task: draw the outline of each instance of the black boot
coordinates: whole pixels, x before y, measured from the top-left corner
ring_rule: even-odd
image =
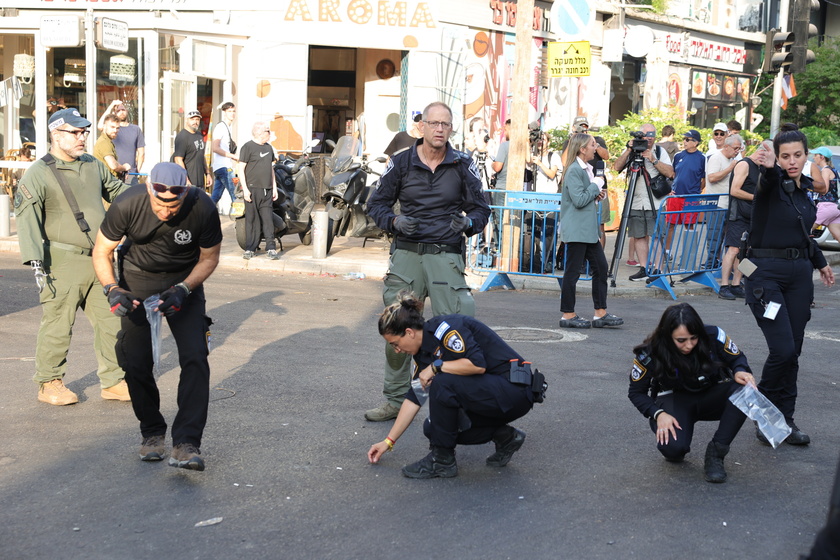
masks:
[[[724,459],[729,451],[729,446],[718,443],[713,440],[708,445],[706,451],[704,468],[706,481],[714,483],[722,483],[726,481],[727,475],[724,466]]]
[[[425,479],[438,477],[445,478],[449,478],[457,476],[457,467],[454,449],[431,446],[431,452],[424,458],[412,464],[403,467],[402,472],[406,477],[420,479]]]
[[[495,453],[490,456],[486,459],[487,466],[496,467],[504,467],[510,460],[515,452],[519,450],[523,444],[526,436],[525,433],[510,426],[504,426],[494,433],[493,439],[496,449]]]
[[[792,431],[789,435],[784,441],[791,445],[808,445],[810,442],[810,437],[799,429],[792,420],[788,422],[788,424]]]

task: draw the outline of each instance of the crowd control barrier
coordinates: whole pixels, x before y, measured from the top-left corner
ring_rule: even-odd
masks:
[[[487,277],[479,290],[485,291],[496,286],[514,290],[510,275],[556,278],[561,286],[563,270],[557,266],[565,267],[565,254],[558,260],[557,254],[560,247],[560,204],[561,194],[514,191],[488,190],[493,201],[500,204],[490,204],[491,216],[485,231],[467,239],[467,268],[476,273],[488,273]],[[591,280],[588,262],[580,280]],[[600,203],[596,214],[600,217]]]
[[[730,195],[696,195],[670,196],[662,202],[657,214],[654,233],[651,239],[646,271],[648,275],[648,286],[666,291],[676,300],[676,295],[673,289],[675,276],[683,276],[679,282],[695,282],[719,291],[719,283],[725,224],[729,210],[718,205]]]

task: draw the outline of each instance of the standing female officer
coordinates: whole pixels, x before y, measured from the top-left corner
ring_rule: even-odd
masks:
[[[628,397],[641,413],[650,420],[651,430],[655,432],[658,449],[669,462],[681,462],[690,449],[695,422],[702,420],[720,420],[718,428],[706,449],[704,468],[706,481],[718,483],[725,482],[726,474],[723,462],[731,444],[747,417],[727,399],[738,387],[732,380],[742,385],[755,383],[746,358],[721,328],[704,324],[694,308],[685,302],[667,307],[654,331],[641,345],[634,348],[635,359],[630,378]]]
[[[402,291],[395,302],[386,308],[379,319],[379,332],[396,351],[414,355],[415,377],[428,392],[429,417],[424,424],[424,434],[429,438],[431,451],[424,459],[402,468],[403,475],[413,478],[453,477],[457,475],[455,444],[475,445],[493,441],[497,450],[485,461],[489,467],[504,467],[524,442],[525,433],[508,425],[531,410],[536,396],[531,386],[538,387],[537,399],[541,402],[541,394],[544,390],[542,376],[536,369],[532,375],[529,364],[488,327],[472,317],[456,314],[439,316],[425,322],[422,313],[422,302],[414,294]],[[394,424],[385,440],[371,446],[367,456],[371,463],[377,463],[386,451],[390,451],[415,417],[425,399],[424,392],[410,389],[406,395]]]
[[[811,439],[793,423],[797,392],[798,358],[801,352],[805,327],[810,318],[810,306],[814,290],[812,278],[813,269],[819,269],[824,285],[831,286],[834,282],[834,276],[823,255],[809,235],[816,218],[816,209],[806,191],[812,188],[812,181],[802,173],[808,154],[807,139],[795,124],[784,124],[773,142],[777,165],[772,157],[762,157],[763,173],[755,194],[747,257],[757,268],[746,279],[746,301],[765,337],[769,351],[758,388],[783,414],[793,432],[784,440],[791,445],[807,445]],[[767,444],[762,434],[756,431],[757,439]],[[822,185],[823,193],[828,185]]]
[[[592,160],[598,145],[592,136],[578,133],[571,136],[567,148],[562,191],[560,221],[561,239],[565,244],[566,263],[561,292],[561,310],[563,315],[559,322],[560,328],[595,328],[623,325],[623,319],[606,312],[607,284],[607,263],[600,240],[599,220],[596,203],[606,197],[603,177],[595,178],[592,166],[586,162]],[[590,263],[592,278],[592,297],[595,309],[592,321],[579,317],[575,312],[575,289],[584,260]]]

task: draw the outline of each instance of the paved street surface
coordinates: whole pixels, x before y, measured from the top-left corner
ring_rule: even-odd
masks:
[[[626,319],[623,328],[572,332],[558,330],[559,294],[545,291],[494,291],[476,294],[478,315],[548,375],[548,400],[515,425],[528,433],[527,442],[505,469],[483,464],[493,446],[458,447],[458,478],[423,481],[404,479],[399,469],[428,453],[419,418],[379,466],[368,465],[365,454],[370,444],[383,439],[391,423],[366,423],[362,412],[381,403],[383,344],[374,324],[382,307],[380,279],[348,280],[331,276],[223,267],[207,283],[209,315],[214,318],[210,415],[202,448],[208,470],[192,472],[138,460],[139,428],[129,404],[101,400],[91,347],[92,329],[80,311],[65,380],[82,402],[65,408],[38,403],[32,378],[35,337],[40,317],[33,277],[13,253],[0,253],[0,326],[3,390],[0,395],[0,556],[7,559],[262,558],[362,559],[407,558],[565,558],[733,558],[792,559],[807,551],[824,521],[840,449],[837,362],[839,290],[819,286],[801,363],[798,423],[815,442],[806,448],[761,446],[745,425],[726,460],[729,482],[715,486],[702,480],[703,453],[715,424],[702,423],[685,464],[667,464],[655,449],[654,435],[626,397],[632,347],[644,338],[670,300],[642,291],[635,297],[611,297],[608,310]],[[765,342],[743,302],[726,302],[711,295],[684,295],[706,321],[726,328],[759,373],[766,354]],[[159,378],[165,417],[174,418],[178,365],[171,334],[164,328],[163,362]],[[221,517],[220,524],[197,528],[195,523]],[[589,311],[589,296],[580,296],[579,312]]]

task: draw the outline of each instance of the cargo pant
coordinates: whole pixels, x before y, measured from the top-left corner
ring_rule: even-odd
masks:
[[[37,337],[35,361],[36,371],[33,380],[40,384],[64,377],[67,367],[67,356],[78,308],[83,310],[94,330],[93,346],[98,364],[97,374],[102,388],[108,388],[117,384],[125,375],[118,363],[115,352],[116,336],[120,328],[120,319],[110,312],[109,304],[95,275],[89,250],[80,249],[76,252],[49,246],[46,257],[47,283],[40,295],[42,317]]]
[[[396,302],[400,292],[404,290],[412,291],[422,302],[428,296],[432,304],[432,316],[457,313],[471,316],[475,316],[475,302],[465,280],[465,263],[461,254],[451,253],[425,254],[421,255],[407,250],[396,249],[390,258],[389,269],[384,282],[383,302],[386,306]],[[396,352],[389,344],[385,344],[386,362],[383,394],[390,403],[397,407],[401,405],[410,386],[412,356]]]

